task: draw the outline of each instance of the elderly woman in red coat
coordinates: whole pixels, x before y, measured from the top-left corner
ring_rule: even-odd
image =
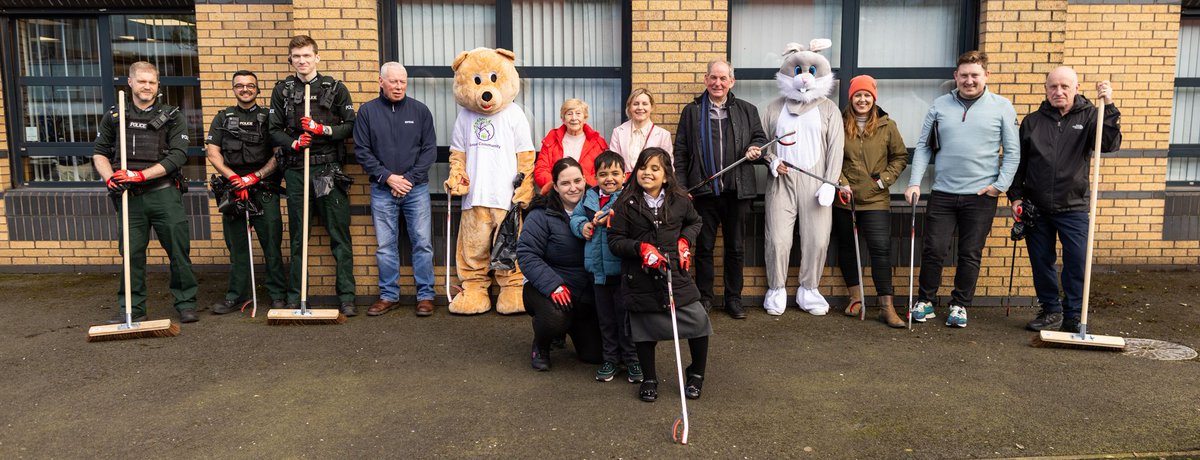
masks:
[[[600,153],[608,149],[608,145],[601,135],[586,124],[589,117],[589,105],[578,99],[568,99],[561,105],[560,114],[563,124],[549,131],[543,140],[541,148],[538,154],[534,170],[535,184],[544,195],[552,185],[551,169],[554,163],[564,157],[574,158],[581,164],[586,183],[590,186],[596,185],[594,166],[594,160]]]

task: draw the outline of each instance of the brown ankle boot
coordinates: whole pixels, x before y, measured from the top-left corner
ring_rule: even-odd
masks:
[[[894,310],[893,301],[893,296],[888,295],[886,296],[879,296],[878,299],[881,310],[878,319],[893,328],[902,328],[906,327],[906,322],[899,317]]]
[[[860,316],[861,310],[863,307],[862,299],[858,286],[850,286],[849,291],[850,299],[847,307],[844,311],[844,315],[855,317]]]

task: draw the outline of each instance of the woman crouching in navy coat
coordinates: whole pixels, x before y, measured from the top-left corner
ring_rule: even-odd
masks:
[[[579,162],[567,156],[553,164],[551,172],[553,183],[547,194],[537,197],[531,205],[518,240],[517,258],[526,280],[523,290],[523,299],[527,312],[533,316],[534,341],[531,356],[531,367],[543,372],[550,369],[549,353],[551,342],[565,334],[570,335],[577,354],[582,361],[598,365],[602,360],[600,331],[594,300],[592,277],[585,269],[584,252],[584,241],[574,236],[569,225],[571,213],[584,195],[587,186]]]
[[[632,180],[615,204],[608,241],[612,253],[622,259],[622,283],[632,336],[644,374],[644,380],[639,390],[639,398],[650,403],[657,399],[657,380],[655,364],[655,348],[657,341],[673,340],[666,271],[670,269],[680,338],[687,339],[692,361],[686,371],[685,395],[689,399],[698,399],[701,395],[708,350],[708,337],[712,332],[708,316],[700,302],[700,294],[688,271],[690,264],[690,247],[700,231],[701,219],[675,177],[669,155],[662,148],[652,147],[642,151],[634,168]]]

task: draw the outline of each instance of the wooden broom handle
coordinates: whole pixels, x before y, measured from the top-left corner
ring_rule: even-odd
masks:
[[[1089,203],[1089,214],[1084,279],[1082,298],[1082,307],[1080,323],[1086,326],[1088,319],[1088,313],[1094,246],[1094,239],[1097,214],[1097,207],[1100,179],[1101,150],[1105,104],[1102,97],[1098,99],[1095,136],[1092,179]]]
[[[131,270],[130,261],[131,249],[129,245],[129,191],[127,187],[122,193],[121,217],[122,233],[122,244],[124,296],[127,324],[131,324],[132,313]],[[118,94],[118,123],[120,151],[120,170],[127,169],[126,118],[126,110],[125,93],[122,89]]]
[[[310,186],[310,147],[305,147],[303,154],[303,202],[302,237],[302,269],[301,292],[301,305],[307,306],[308,266],[308,254],[310,199],[309,200]],[[305,83],[304,106],[304,117],[310,117],[310,93],[311,89],[310,85]]]

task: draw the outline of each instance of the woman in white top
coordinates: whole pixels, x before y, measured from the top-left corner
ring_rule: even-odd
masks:
[[[609,149],[622,155],[625,159],[626,169],[630,173],[632,165],[636,164],[641,151],[649,147],[658,147],[666,151],[673,161],[673,144],[670,133],[654,124],[651,120],[651,115],[653,111],[654,101],[652,94],[644,88],[637,88],[632,91],[626,103],[626,114],[630,119],[614,129],[609,142]]]

